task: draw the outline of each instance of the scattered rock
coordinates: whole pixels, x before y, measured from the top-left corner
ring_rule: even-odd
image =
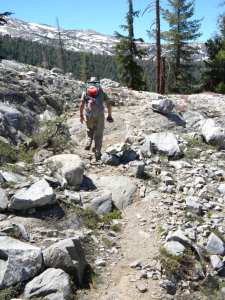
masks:
[[[0,173],[3,178],[6,182],[13,183],[21,183],[26,181],[26,178],[23,176],[19,174],[11,172],[5,171],[0,171]]]
[[[0,187],[0,211],[3,211],[7,209],[8,203],[8,198],[6,192],[2,189]]]
[[[176,293],[177,288],[175,283],[169,280],[163,280],[160,284],[161,287],[166,290],[168,294],[173,295],[177,294]]]
[[[88,204],[86,206],[94,210],[98,214],[104,214],[108,213],[112,211],[112,193],[108,193],[108,194],[103,195],[94,199]]]
[[[25,243],[7,236],[0,236],[0,264],[1,268],[0,283],[0,288],[8,287],[17,283],[23,282],[28,280],[35,276],[35,275],[39,273],[42,267],[42,256],[41,249],[32,245]]]
[[[133,201],[135,197],[137,189],[137,187],[135,183],[130,179],[124,176],[107,176],[97,177],[93,176],[93,179],[96,185],[101,188],[109,190],[112,194],[112,200],[114,205],[119,209],[123,209],[130,205]]]
[[[63,177],[65,181],[68,185],[73,186],[77,188],[79,188],[83,180],[84,170],[84,164],[82,160],[81,160],[79,156],[72,154],[59,154],[61,155],[56,155],[51,157],[46,160],[45,159],[45,163],[49,165],[53,172]]]
[[[198,215],[202,215],[202,205],[198,202],[198,198],[196,197],[188,197],[186,200],[186,205],[188,209],[189,210],[194,213]]]
[[[217,127],[214,120],[212,119],[208,119],[204,121],[204,122],[201,129],[201,132],[206,142],[210,144],[217,145],[224,149],[225,147],[225,133],[223,129],[219,127]]]
[[[5,235],[18,239],[26,241],[29,241],[29,235],[26,230],[23,224],[21,224],[11,223],[11,224],[7,226],[2,226],[0,223],[0,235]]]
[[[225,247],[224,243],[218,236],[213,233],[211,233],[208,239],[207,246],[207,248],[206,248],[209,253],[215,255],[224,255],[225,253]]]
[[[52,245],[43,251],[44,262],[47,267],[54,268],[60,268],[66,272],[72,275],[75,281],[78,285],[82,285],[85,271],[88,266],[84,254],[79,238],[70,238],[58,242]]]
[[[48,158],[52,156],[53,153],[50,151],[46,149],[42,149],[38,151],[37,151],[34,156],[33,159],[35,163],[38,163],[42,162]]]
[[[104,259],[100,258],[99,258],[95,261],[95,265],[99,267],[105,267],[106,265],[106,261]]]
[[[120,164],[120,158],[117,156],[113,154],[110,154],[104,153],[101,158],[102,162],[106,164],[106,165],[117,166]]]
[[[172,112],[172,111],[175,107],[175,105],[172,100],[168,99],[161,99],[159,100],[155,100],[151,102],[151,106],[153,111],[159,112],[163,114],[167,114],[171,112]]]
[[[72,290],[71,283],[69,275],[62,270],[53,268],[48,268],[50,269],[45,270],[42,274],[36,277],[25,286],[24,295],[26,299],[40,298],[44,297],[44,299],[51,300],[55,299],[66,300],[72,300]]]
[[[148,288],[146,284],[142,282],[137,282],[136,284],[136,288],[137,288],[139,292],[144,293],[148,291]]]
[[[169,157],[175,158],[179,158],[182,156],[182,152],[178,144],[178,142],[174,134],[170,132],[162,132],[160,133],[154,133],[146,137],[146,141],[145,150],[148,146],[149,147],[148,152],[153,153],[158,152],[166,155]],[[143,148],[142,151],[143,153]]]
[[[10,208],[16,210],[24,210],[37,207],[53,204],[55,203],[55,195],[52,188],[49,185],[46,180],[43,179],[39,181],[30,186],[28,189],[24,188],[20,190],[12,197],[10,205]]]
[[[166,242],[163,247],[166,251],[168,253],[173,256],[182,256],[184,254],[185,248],[182,244],[176,241],[169,241],[171,242]]]
[[[211,264],[214,270],[218,270],[222,268],[223,268],[223,263],[219,256],[217,255],[211,255],[210,258]]]

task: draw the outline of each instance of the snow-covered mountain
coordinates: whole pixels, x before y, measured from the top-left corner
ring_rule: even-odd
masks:
[[[99,33],[93,30],[69,30],[61,29],[60,32],[65,48],[65,49],[78,52],[87,52],[96,54],[114,55],[114,47],[118,40],[116,37]],[[19,37],[28,40],[30,40],[46,44],[54,45],[58,45],[58,29],[52,26],[32,23],[27,22],[13,18],[8,18],[8,22],[5,26],[0,26],[0,34],[4,35],[8,35],[12,37]],[[155,49],[155,45],[150,43],[138,42],[139,46],[146,49],[149,57],[154,57],[156,52]],[[199,49],[199,54],[194,58],[197,60],[203,60],[207,58],[205,46],[202,42],[197,45]],[[166,49],[163,50],[166,52]]]

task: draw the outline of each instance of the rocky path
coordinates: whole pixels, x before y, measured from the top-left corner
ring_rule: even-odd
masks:
[[[156,272],[157,265],[156,256],[158,255],[159,241],[156,222],[152,223],[151,220],[155,219],[155,214],[153,211],[153,203],[150,203],[142,201],[144,202],[137,202],[124,211],[124,226],[120,236],[119,249],[121,256],[118,261],[112,261],[112,263],[103,274],[107,274],[107,278],[103,280],[104,284],[97,286],[97,291],[92,291],[87,299],[116,300],[145,299],[161,299],[158,277],[159,273]]]
[[[101,272],[98,280],[96,286],[85,294],[81,293],[79,299],[88,300],[100,299],[101,300],[127,300],[140,299],[147,300],[162,299],[159,283],[160,275],[160,267],[157,262],[157,257],[159,253],[160,241],[159,229],[162,216],[159,210],[159,199],[155,196],[154,192],[146,197],[144,197],[144,190],[139,189],[137,200],[130,206],[123,210],[122,229],[118,236],[117,249],[116,253],[112,253],[110,261]],[[106,125],[103,149],[113,144],[124,142],[127,132],[127,121],[138,124],[137,115],[135,116],[128,110],[114,109],[115,124]],[[93,165],[90,171],[96,173],[100,173],[102,176],[111,173],[120,175],[121,171],[116,167],[112,168],[108,166],[103,166]]]
[[[163,299],[224,299],[225,249],[225,167],[225,140],[224,124],[225,96],[204,94],[185,96],[171,94],[167,100],[154,93],[138,92],[121,87],[111,89],[112,98],[115,104],[113,108],[114,123],[106,125],[104,137],[102,162],[96,162],[93,153],[83,150],[85,141],[85,125],[80,124],[78,107],[81,88],[80,83],[57,73],[38,70],[31,72],[26,69],[15,70],[14,64],[10,70],[0,65],[0,74],[4,80],[1,89],[4,96],[0,106],[4,126],[0,130],[0,139],[4,156],[0,155],[3,160],[0,170],[0,252],[4,254],[0,262],[4,271],[0,281],[0,299],[24,299],[39,298],[43,294],[62,299],[96,300]],[[38,135],[31,144],[29,137],[31,128],[24,125],[24,119],[34,129],[39,118],[50,122],[44,123]],[[8,105],[5,100],[15,89],[14,82],[18,84],[17,98],[24,91],[23,105],[16,105],[11,99]],[[24,157],[25,149],[15,149],[8,141],[15,143],[22,140],[28,148],[29,157]],[[91,289],[79,289],[80,285],[85,285],[88,278]],[[38,101],[29,97],[31,90],[38,94]],[[54,119],[63,109],[67,107],[65,115]],[[26,287],[11,289],[21,281]],[[93,278],[89,278],[89,266],[94,270]],[[177,109],[178,105],[186,107],[186,111]],[[78,269],[73,257],[78,257]],[[40,84],[40,73],[45,81]],[[40,287],[39,280],[46,283]],[[29,113],[22,117],[24,110]],[[36,256],[31,255],[35,250]]]

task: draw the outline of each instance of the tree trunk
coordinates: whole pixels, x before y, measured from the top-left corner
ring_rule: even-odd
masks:
[[[160,93],[160,80],[161,62],[161,45],[160,28],[160,0],[156,0],[156,47],[157,51],[156,66],[156,89],[157,93]]]
[[[165,57],[162,57],[161,62],[160,68],[161,66],[160,73],[160,94],[165,94],[165,80],[166,74],[165,61]]]

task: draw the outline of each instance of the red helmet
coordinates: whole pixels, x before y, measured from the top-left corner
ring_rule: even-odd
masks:
[[[97,94],[97,88],[94,86],[90,86],[89,88],[88,86],[87,92],[88,96],[93,97],[95,97]]]

